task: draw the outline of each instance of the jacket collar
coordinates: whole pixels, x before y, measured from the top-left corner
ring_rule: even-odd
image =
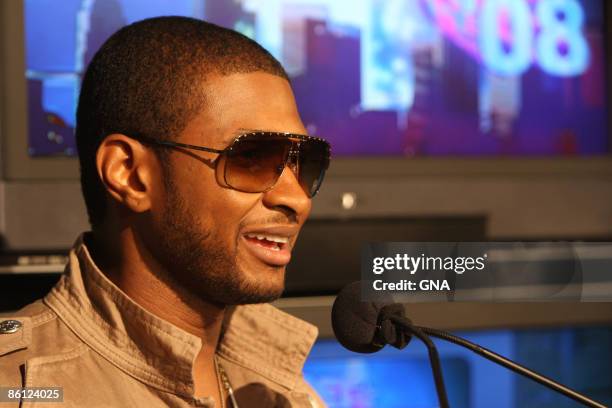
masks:
[[[81,235],[70,252],[68,265],[62,278],[43,300],[76,335],[115,366],[132,376],[154,387],[170,392],[187,396],[194,396],[194,385],[192,375],[192,366],[202,346],[201,339],[152,314],[137,304],[109,280],[94,263]],[[283,312],[267,304],[239,306],[229,309],[224,324],[224,330],[218,349],[218,354],[288,389],[292,389],[298,381],[306,358],[317,336],[316,327]]]

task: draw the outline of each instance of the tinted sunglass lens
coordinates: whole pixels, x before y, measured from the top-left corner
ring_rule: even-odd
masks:
[[[313,197],[318,191],[323,180],[324,175],[329,165],[329,146],[323,141],[312,139],[300,143],[299,164],[299,181],[301,186],[309,197]]]
[[[285,163],[290,149],[290,141],[281,139],[266,137],[266,135],[253,134],[253,135],[236,141],[227,157],[225,167],[225,182],[231,187],[244,192],[261,192],[273,186],[282,172]]]

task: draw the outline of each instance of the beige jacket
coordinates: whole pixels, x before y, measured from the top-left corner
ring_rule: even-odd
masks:
[[[213,407],[212,397],[194,398],[192,364],[201,347],[201,340],[146,311],[129,298],[95,266],[81,237],[71,252],[65,274],[46,297],[9,316],[0,317],[0,322],[10,319],[19,320],[23,325],[14,333],[0,333],[0,387],[63,387],[63,403],[0,403],[0,407],[8,406],[77,407]],[[325,405],[303,378],[302,367],[317,335],[317,328],[268,305],[237,306],[226,321],[217,354],[237,397],[239,407],[317,407]]]

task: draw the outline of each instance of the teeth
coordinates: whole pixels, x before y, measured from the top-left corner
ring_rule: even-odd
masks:
[[[268,235],[250,234],[246,234],[246,236],[250,238],[254,238],[260,240],[265,240],[278,243],[282,243],[284,244],[288,242],[288,238],[287,237]]]

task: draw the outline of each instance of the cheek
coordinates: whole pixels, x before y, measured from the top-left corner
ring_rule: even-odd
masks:
[[[212,233],[212,236],[216,238],[219,242],[224,242],[228,245],[234,244],[238,237],[238,233],[244,220],[257,204],[259,195],[257,194],[247,194],[219,186],[214,180],[210,183],[198,183],[198,186],[193,186],[189,194],[192,201],[190,206],[194,217],[196,217],[201,227]]]
[[[225,242],[225,245],[233,245],[237,239],[237,235],[242,222],[246,219],[248,214],[256,207],[261,195],[245,193],[220,186],[216,178],[215,170],[193,158],[187,160],[177,161],[173,163],[176,169],[173,173],[176,187],[176,194],[180,194],[180,199],[188,209],[193,222],[219,242]]]

